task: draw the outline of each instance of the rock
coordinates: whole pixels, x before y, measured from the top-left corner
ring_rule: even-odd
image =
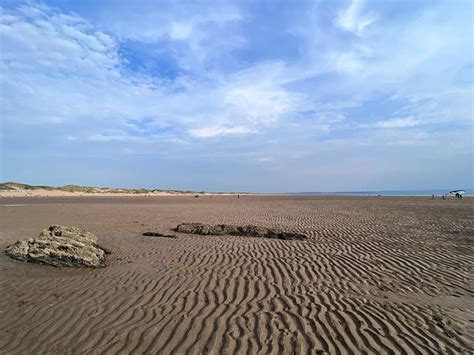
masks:
[[[206,235],[210,234],[211,226],[209,225],[204,224],[200,223],[184,223],[177,226],[176,231],[182,233],[193,234],[197,234]]]
[[[146,232],[142,234],[143,236],[158,237],[172,238],[176,238],[176,235],[167,235],[157,232]]]
[[[285,240],[301,240],[308,239],[306,235],[297,233],[285,232],[258,226],[250,225],[240,226],[221,224],[213,226],[211,225],[199,223],[182,223],[177,226],[175,230],[181,233],[204,235],[222,235],[245,236],[280,239]]]
[[[33,262],[56,266],[81,267],[105,267],[105,255],[111,253],[98,245],[96,236],[77,227],[72,227],[53,225],[41,232],[37,238],[30,238],[26,240],[20,240],[6,248],[5,254],[15,259],[28,262]]]

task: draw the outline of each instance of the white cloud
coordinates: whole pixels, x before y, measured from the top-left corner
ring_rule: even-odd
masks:
[[[130,72],[120,55],[118,39],[108,34],[95,30],[91,24],[76,15],[65,15],[45,7],[27,6],[20,12],[2,13],[0,33],[2,43],[1,68],[5,74],[0,78],[2,90],[2,115],[4,120],[21,123],[52,123],[81,122],[91,130],[107,130],[109,125],[124,131],[122,135],[103,135],[99,133],[88,135],[89,139],[100,141],[124,140],[128,130],[138,131],[130,127],[129,120],[139,120],[146,117],[151,120],[150,127],[173,126],[179,131],[203,138],[229,134],[241,134],[258,131],[260,126],[265,126],[299,110],[303,104],[302,95],[292,93],[283,87],[282,72],[286,71],[281,63],[265,63],[226,77],[217,76],[218,80],[198,82],[181,77],[174,82],[162,81],[158,78]],[[177,25],[169,30],[176,36],[185,38],[191,29]],[[237,20],[238,16],[230,14],[223,18],[206,18],[201,21],[223,22]],[[184,90],[174,91],[176,85]],[[141,129],[140,133],[146,136],[147,132]],[[27,18],[21,13],[29,13]],[[137,141],[133,136],[130,140]]]
[[[140,11],[135,11],[126,3],[116,3],[113,9],[108,8],[108,14],[102,13],[97,14],[99,21],[119,37],[148,42],[156,42],[169,37],[175,40],[188,40],[194,42],[198,39],[203,39],[209,35],[207,28],[215,26],[226,25],[233,22],[242,21],[244,16],[240,9],[228,3],[215,3],[209,6],[204,4],[180,3],[171,2],[165,6],[157,6],[156,1],[142,1],[140,5]]]
[[[80,18],[70,16],[66,17],[53,13],[48,13],[41,9],[34,12],[34,17],[24,18],[25,17],[1,14],[0,33],[2,41],[2,63],[7,74],[16,69],[27,71],[50,70],[50,75],[64,73],[71,75],[94,75],[107,74],[116,75],[116,67],[120,64],[116,49],[117,45],[111,37],[103,33],[95,32],[89,24]]]
[[[99,133],[93,134],[88,138],[90,141],[103,142],[119,141],[124,142],[128,141],[129,142],[150,142],[147,139],[140,137],[131,136],[124,132],[123,133],[115,134],[107,134]]]
[[[375,21],[376,21],[377,17],[374,13],[370,12],[363,13],[364,4],[364,0],[352,0],[349,6],[340,12],[336,20],[337,24],[341,27],[346,30],[354,33],[360,36],[363,34],[364,29]]]
[[[211,127],[196,128],[188,131],[193,136],[199,138],[209,138],[224,135],[242,135],[247,134],[252,132],[250,128],[242,126],[238,127],[213,126]]]
[[[412,127],[416,126],[420,124],[420,121],[418,120],[413,117],[409,117],[405,118],[396,118],[388,120],[380,121],[375,123],[375,127],[380,128],[399,128]]]
[[[227,2],[216,2],[215,3],[162,1],[159,6],[155,1],[142,0],[138,9],[124,1],[115,1],[112,9],[104,3],[96,4],[100,9],[95,16],[102,26],[122,40],[135,42],[147,45],[151,53],[164,52],[178,62],[182,70],[191,71],[202,79],[208,76],[208,71],[214,72],[226,63],[221,61],[223,53],[230,57],[232,51],[241,46],[244,40],[237,31],[232,31],[235,25],[245,21],[245,15],[239,7]]]
[[[298,111],[298,103],[300,101],[297,95],[292,94],[280,87],[271,85],[264,87],[258,87],[256,82],[256,86],[236,86],[230,85],[222,90],[224,104],[229,106],[231,110],[235,109],[236,115],[240,115],[242,119],[254,123],[268,123],[276,121],[284,115]]]

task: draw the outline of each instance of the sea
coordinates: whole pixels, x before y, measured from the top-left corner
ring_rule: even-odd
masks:
[[[426,189],[422,190],[385,190],[363,191],[346,191],[324,192],[304,192],[290,193],[297,195],[342,195],[365,196],[428,196],[432,196],[433,194],[436,196],[450,195],[450,191],[457,190],[464,190],[465,192],[464,196],[474,196],[474,189],[470,188],[464,188],[460,188],[446,189],[434,189],[430,190]]]

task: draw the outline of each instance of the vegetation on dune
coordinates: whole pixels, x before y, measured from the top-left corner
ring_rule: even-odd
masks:
[[[101,190],[100,189],[93,187],[86,186],[72,185],[64,185],[66,186],[58,187],[57,189],[62,191],[75,192],[89,192],[87,193],[94,192],[98,192]]]
[[[3,183],[0,183],[0,190],[56,190],[68,192],[74,192],[97,193],[101,192],[116,193],[131,193],[135,194],[146,193],[150,193],[152,190],[144,189],[145,188],[136,189],[114,188],[104,187],[102,188],[89,186],[71,185],[67,185],[58,187],[54,187],[41,185],[31,185],[13,182],[7,182]],[[166,191],[164,190],[154,190],[152,191]]]
[[[34,186],[26,184],[11,182],[6,182],[4,183],[0,183],[0,190],[36,190],[41,189],[52,190],[55,188],[48,186]]]
[[[187,190],[186,191],[180,190],[153,189],[137,188],[130,188],[132,189],[122,188],[98,187],[89,186],[71,185],[73,184],[57,187],[38,185],[32,185],[14,182],[5,182],[0,184],[0,191],[25,190],[38,190],[59,191],[70,192],[93,193],[111,193],[142,194],[165,192],[179,194],[205,194],[208,192],[200,191],[199,192]],[[212,192],[215,194],[220,192]]]

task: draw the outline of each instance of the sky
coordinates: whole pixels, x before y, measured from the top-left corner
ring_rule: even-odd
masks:
[[[469,0],[405,0],[222,1],[82,0],[20,1],[2,0],[0,14],[0,180],[52,185],[77,184],[95,186],[164,188],[194,190],[276,192],[434,189],[473,188],[474,49],[473,2]]]

